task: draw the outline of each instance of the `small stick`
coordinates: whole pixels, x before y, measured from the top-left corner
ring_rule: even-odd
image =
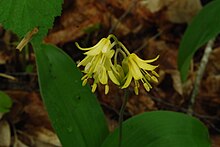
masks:
[[[189,106],[188,111],[189,114],[193,114],[193,106],[195,102],[196,98],[196,97],[198,94],[201,80],[204,74],[205,69],[208,62],[208,59],[211,53],[213,44],[214,44],[214,40],[216,39],[211,39],[207,44],[206,49],[205,47],[205,51],[200,64],[197,74],[194,85],[194,87],[191,97],[191,102]]]
[[[17,46],[16,49],[18,49],[19,51],[23,51],[22,50],[29,42],[33,36],[34,35],[39,31],[37,27],[36,26],[33,30],[28,32],[25,36],[20,42]]]
[[[0,73],[0,77],[2,77],[12,80],[16,80],[16,78],[12,76],[2,73]]]

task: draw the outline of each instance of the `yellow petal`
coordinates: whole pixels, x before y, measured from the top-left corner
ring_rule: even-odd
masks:
[[[156,58],[148,60],[144,60],[138,57],[136,54],[132,53],[131,55],[133,59],[139,62],[150,63],[155,61],[159,58],[159,54]]]
[[[110,41],[108,39],[104,38],[102,39],[105,39],[100,41],[103,41],[99,43],[99,45],[94,48],[90,50],[85,53],[84,54],[92,56],[100,54],[102,52],[103,52],[104,49],[104,53],[108,51],[109,49],[110,51]]]
[[[123,79],[125,76],[125,74],[122,67],[121,66],[117,64],[116,67],[117,70],[119,75],[120,79]]]
[[[139,79],[143,78],[143,74],[141,73],[140,69],[137,65],[133,60],[129,60],[128,67],[129,65],[129,69],[131,73],[135,80],[141,80]]]
[[[127,88],[130,84],[132,80],[132,76],[130,72],[129,72],[126,78],[126,80],[123,86],[122,85],[122,89]]]
[[[110,40],[106,39],[105,41],[105,45],[104,43],[102,50],[102,53],[106,53],[110,51],[109,50],[111,49],[111,44]]]
[[[103,67],[101,67],[101,72],[99,73],[99,77],[100,83],[105,84],[107,84],[108,80],[108,75],[107,77],[106,69]]]
[[[92,65],[91,62],[89,63],[85,66],[84,71],[85,73],[89,73]]]
[[[108,71],[108,74],[112,82],[117,85],[121,85],[120,84],[118,80],[114,74],[113,71]]]
[[[78,67],[82,65],[84,66],[88,64],[90,62],[91,62],[93,57],[91,56],[87,56],[76,66]]]
[[[110,50],[104,54],[107,58],[112,58],[115,52],[114,50]]]
[[[84,53],[85,55],[94,56],[100,54],[102,49],[102,46],[98,47],[92,50],[90,50]]]
[[[147,70],[153,70],[159,66],[156,66],[148,64],[149,63],[154,61],[158,59],[159,57],[158,55],[155,59],[149,60],[143,60],[139,58],[136,54],[132,53],[130,56],[130,58],[134,60],[137,65],[141,68]]]
[[[145,70],[151,71],[157,68],[158,66],[151,65],[147,63],[140,62],[136,62],[140,68],[144,69]]]
[[[108,40],[106,38],[102,38],[97,44],[92,47],[88,48],[84,48],[80,47],[78,43],[76,42],[75,44],[77,47],[78,48],[81,50],[92,50],[98,47],[99,45],[100,47],[100,43],[101,44],[106,40]]]

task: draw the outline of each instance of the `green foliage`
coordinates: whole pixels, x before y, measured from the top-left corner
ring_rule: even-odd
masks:
[[[190,63],[193,56],[196,51],[209,40],[213,38],[219,34],[220,30],[220,20],[218,16],[219,16],[220,8],[220,0],[214,0],[205,6],[193,20],[189,26],[184,34],[182,41],[181,40],[178,56],[178,67],[180,71],[182,81],[184,82],[187,78],[187,74],[189,69]]]
[[[5,113],[9,111],[12,105],[12,101],[10,97],[6,94],[4,92],[0,91],[0,111],[1,113]]]
[[[40,45],[36,44],[34,47],[37,61],[39,80],[41,91],[42,96],[54,128],[59,136],[63,146],[66,147],[76,146],[79,147],[96,147],[100,146],[104,139],[108,134],[108,130],[105,119],[104,115],[98,102],[94,95],[91,91],[88,86],[82,88],[82,83],[80,79],[82,75],[81,73],[71,59],[60,49],[50,45]]]
[[[201,122],[194,118],[190,116],[183,114],[174,112],[164,111],[157,111],[153,112],[148,112],[134,117],[124,122],[123,126],[123,130],[122,147],[210,147],[210,142],[207,129]],[[118,128],[113,133],[108,136],[102,146],[103,147],[114,147],[118,146]]]
[[[61,9],[61,5],[63,1],[64,0],[11,0],[0,0],[0,23],[7,29],[11,30],[15,33],[21,37],[23,37],[26,33],[30,31],[34,28],[37,27],[39,28],[39,32],[37,35],[41,40],[43,36],[45,36],[49,28],[51,28],[53,24],[54,18],[56,16],[60,15]]]

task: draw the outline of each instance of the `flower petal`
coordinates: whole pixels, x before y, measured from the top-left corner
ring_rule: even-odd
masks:
[[[98,47],[99,45],[100,47],[100,44],[104,43],[102,42],[109,39],[103,38],[97,43],[97,44],[92,47],[86,48],[84,48],[80,47],[78,43],[76,42],[75,44],[77,47],[78,48],[81,50],[92,50]]]
[[[130,58],[128,63],[129,69],[131,73],[135,80],[140,80],[143,76],[143,75],[140,70],[140,69],[136,63],[131,59]]]
[[[130,58],[134,60],[137,65],[141,68],[147,70],[153,70],[159,66],[156,66],[148,64],[149,63],[154,61],[158,59],[159,57],[158,55],[155,59],[149,60],[143,60],[139,58],[136,54],[132,53],[130,56]]]
[[[131,55],[133,59],[139,62],[150,63],[155,61],[159,58],[159,54],[156,58],[148,60],[144,60],[138,57],[136,54],[132,53]]]
[[[114,74],[113,71],[108,71],[108,74],[112,82],[117,85],[121,85],[120,84],[118,80]]]
[[[95,47],[84,53],[84,54],[92,56],[97,55],[104,51],[104,53],[105,53],[111,49],[109,49],[111,45],[110,42],[111,44],[110,40],[109,40],[105,38],[104,38],[96,45],[95,46],[97,47]]]
[[[82,65],[85,66],[91,61],[93,57],[91,56],[87,56],[76,66],[78,67]]]
[[[122,89],[127,88],[130,84],[132,80],[132,75],[129,71],[125,82],[123,86],[122,85]]]
[[[159,66],[157,65],[158,66],[151,65],[147,63],[141,62],[136,61],[137,65],[141,68],[145,70],[150,70],[151,71],[157,68]]]
[[[108,83],[108,77],[106,71],[106,70],[102,65],[101,70],[101,72],[99,74],[99,79],[100,83],[104,85]]]

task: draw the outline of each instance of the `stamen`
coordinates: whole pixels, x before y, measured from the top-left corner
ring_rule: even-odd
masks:
[[[105,94],[108,94],[109,90],[109,85],[105,85]]]
[[[92,92],[94,93],[97,87],[97,84],[95,82],[92,86]]]

